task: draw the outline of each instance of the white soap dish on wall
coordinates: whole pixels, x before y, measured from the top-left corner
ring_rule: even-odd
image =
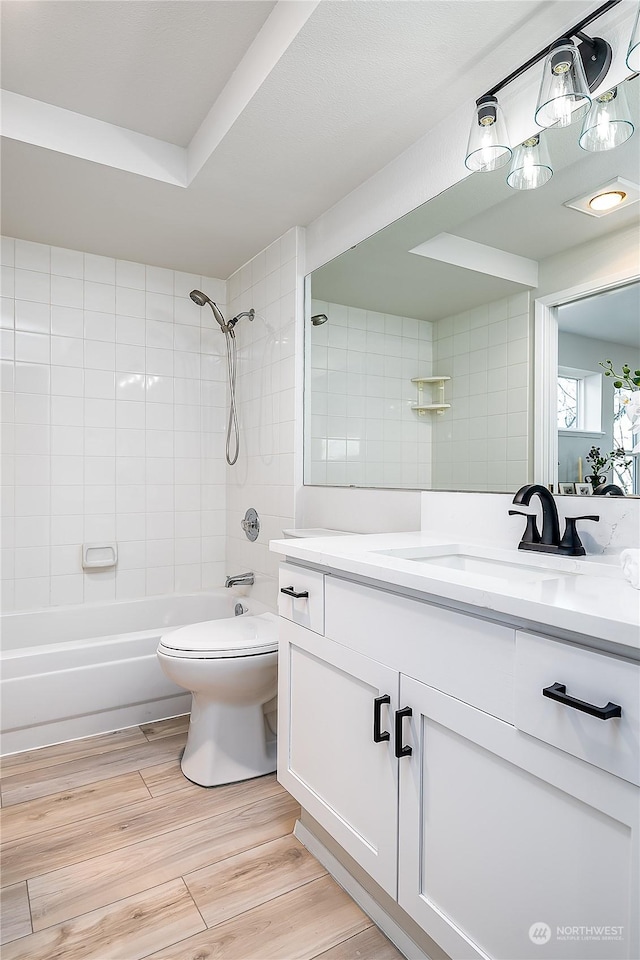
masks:
[[[82,545],[82,565],[83,569],[100,569],[115,567],[118,559],[117,550],[117,543],[90,543]]]

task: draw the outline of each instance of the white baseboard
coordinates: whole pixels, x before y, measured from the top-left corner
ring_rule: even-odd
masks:
[[[408,960],[431,960],[398,924],[317,838],[297,819],[293,834],[325,868],[328,872],[394,944]]]

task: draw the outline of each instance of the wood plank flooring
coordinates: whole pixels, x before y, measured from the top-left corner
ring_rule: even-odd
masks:
[[[3,960],[314,960],[403,960],[397,950],[291,833],[300,808],[272,776],[210,789],[198,787],[184,778],[179,765],[189,719],[181,717],[11,756],[2,762],[0,825],[1,890],[0,927]]]

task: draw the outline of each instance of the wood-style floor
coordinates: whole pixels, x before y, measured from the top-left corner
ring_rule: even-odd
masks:
[[[336,960],[401,960],[401,955],[291,833],[300,808],[272,776],[211,789],[196,786],[184,778],[178,765],[188,729],[186,716],[20,754],[2,761],[0,826],[1,830],[1,936],[3,960],[223,960],[293,960],[297,958]]]

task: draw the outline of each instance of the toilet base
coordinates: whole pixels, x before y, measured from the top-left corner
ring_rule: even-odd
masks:
[[[241,706],[212,702],[200,694],[194,693],[187,741],[181,764],[182,771],[187,778],[198,785],[209,787],[246,780],[276,771],[276,740],[270,732],[265,721],[263,705]]]

